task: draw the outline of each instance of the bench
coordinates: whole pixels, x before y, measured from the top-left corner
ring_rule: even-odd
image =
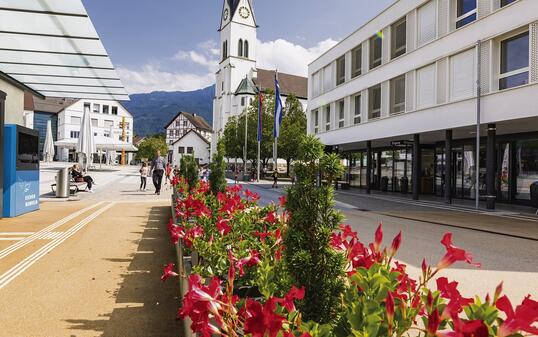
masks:
[[[70,187],[69,185],[71,195],[76,195],[78,192],[87,190],[88,186],[86,182],[77,182],[73,179],[71,179],[69,183],[70,183]],[[56,182],[55,184],[51,184],[51,189],[53,193],[55,193],[55,189],[57,185]]]
[[[350,183],[347,181],[337,181],[337,189],[348,190],[350,189]]]

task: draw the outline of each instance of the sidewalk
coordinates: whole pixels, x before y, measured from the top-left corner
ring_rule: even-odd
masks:
[[[490,233],[531,240],[538,241],[538,218],[532,208],[515,205],[498,204],[497,210],[489,211],[485,209],[485,204],[481,204],[481,210],[474,210],[474,201],[462,200],[455,200],[453,205],[445,204],[442,198],[431,196],[425,197],[421,200],[417,201],[412,200],[411,196],[404,196],[400,194],[376,192],[369,195],[363,190],[355,189],[336,191],[337,206],[352,206],[350,207],[340,207],[346,212],[366,212],[408,221],[417,221],[436,225],[463,228],[486,233]],[[261,180],[263,181],[248,183],[266,189],[271,189],[272,181]],[[284,194],[285,187],[290,186],[290,183],[281,183],[276,191]]]

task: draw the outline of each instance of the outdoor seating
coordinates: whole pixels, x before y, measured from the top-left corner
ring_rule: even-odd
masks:
[[[83,181],[82,182],[78,182],[71,178],[69,184],[70,182],[70,193],[71,195],[75,195],[80,192],[83,191],[87,191],[88,187],[87,183]],[[51,185],[51,189],[53,193],[57,192],[55,191],[57,184],[55,183]]]

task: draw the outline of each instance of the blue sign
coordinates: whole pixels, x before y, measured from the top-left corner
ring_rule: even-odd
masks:
[[[37,155],[38,153],[38,136],[36,131],[16,125],[6,125],[4,136],[4,180],[3,203],[3,217],[15,217],[39,209],[39,163]]]

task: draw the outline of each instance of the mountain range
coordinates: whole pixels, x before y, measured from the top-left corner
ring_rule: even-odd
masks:
[[[134,120],[135,135],[145,136],[164,132],[164,128],[178,112],[182,111],[196,114],[205,118],[209,125],[212,125],[212,106],[215,93],[215,85],[203,89],[186,92],[163,92],[159,91],[150,93],[134,94],[130,95],[130,100],[122,104],[133,114]]]

